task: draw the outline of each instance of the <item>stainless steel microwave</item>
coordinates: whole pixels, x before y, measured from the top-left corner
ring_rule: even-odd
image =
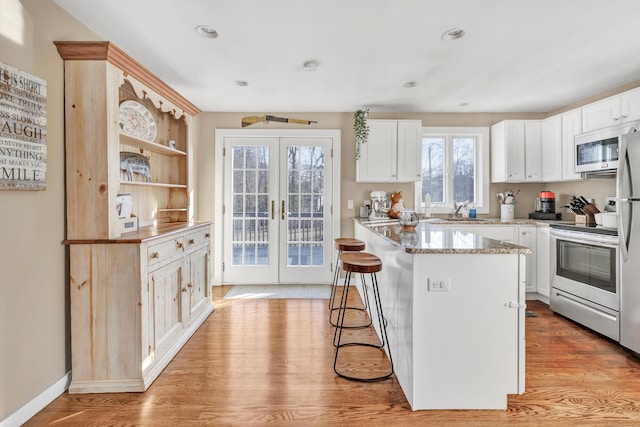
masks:
[[[589,173],[611,171],[615,171],[618,166],[618,151],[621,135],[631,132],[637,132],[640,128],[640,122],[629,122],[627,124],[606,128],[576,136],[575,141],[575,173]]]

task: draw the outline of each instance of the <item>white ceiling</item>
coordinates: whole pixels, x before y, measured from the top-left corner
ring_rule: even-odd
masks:
[[[215,0],[52,0],[105,40],[110,40],[204,111],[269,113],[279,111],[337,112],[368,108],[372,111],[435,112],[548,112],[584,98],[640,79],[640,0]],[[203,39],[195,34],[194,27],[204,23],[220,33],[217,39]],[[441,34],[457,26],[466,29],[466,37],[455,41],[442,41]],[[321,62],[315,72],[302,71],[302,64],[309,59]],[[406,81],[416,81],[416,88],[402,87]],[[236,79],[248,81],[246,88],[235,85]]]

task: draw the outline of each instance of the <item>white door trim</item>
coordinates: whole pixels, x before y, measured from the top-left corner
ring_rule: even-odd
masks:
[[[215,172],[214,199],[215,203],[214,212],[214,236],[212,245],[213,253],[213,285],[222,285],[223,251],[223,210],[224,178],[223,174],[224,166],[223,149],[225,137],[259,138],[264,137],[318,137],[331,138],[333,142],[333,162],[332,187],[333,200],[332,204],[333,218],[333,235],[330,240],[340,235],[340,207],[341,135],[340,130],[326,129],[215,129],[215,155],[214,164]],[[334,263],[335,253],[329,261]]]

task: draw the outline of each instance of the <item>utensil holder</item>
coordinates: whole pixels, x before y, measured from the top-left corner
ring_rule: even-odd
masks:
[[[501,204],[501,219],[514,219],[515,204]]]

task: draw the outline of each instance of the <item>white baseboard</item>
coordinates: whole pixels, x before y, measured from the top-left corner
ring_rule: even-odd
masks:
[[[548,305],[550,304],[550,299],[549,297],[536,292],[527,292],[526,295],[526,300],[538,300]]]
[[[52,385],[24,405],[6,418],[0,421],[0,427],[19,427],[35,415],[49,404],[68,389],[71,379],[71,371],[70,371]]]

